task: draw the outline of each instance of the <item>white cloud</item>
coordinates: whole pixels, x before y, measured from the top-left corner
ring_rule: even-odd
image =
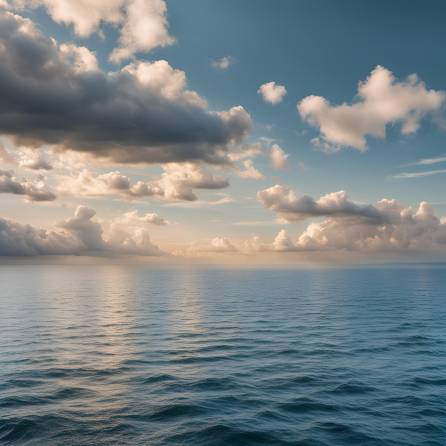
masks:
[[[41,180],[34,182],[26,180],[20,180],[15,177],[13,171],[0,170],[0,193],[6,193],[25,196],[24,197],[27,201],[38,202],[44,202],[53,201],[56,199],[56,195],[48,189],[45,183]]]
[[[244,145],[232,151],[228,155],[228,157],[231,162],[241,161],[247,158],[253,158],[263,154],[264,150],[263,144],[261,142],[257,142],[249,145]]]
[[[131,232],[119,225],[111,225],[107,232],[99,222],[94,220],[95,210],[80,205],[76,210],[74,216],[63,221],[51,229],[44,229],[36,228],[30,225],[24,225],[8,219],[0,218],[0,255],[7,256],[62,255],[118,255],[123,254],[148,256],[164,254],[157,246],[153,245],[147,231],[138,229]]]
[[[446,162],[446,156],[438,156],[440,157],[427,158],[419,160],[413,163],[408,164],[408,165],[413,166],[420,166],[431,165]]]
[[[97,175],[86,169],[82,170],[77,176],[62,176],[59,188],[61,193],[77,196],[89,196],[93,197],[112,196],[131,200],[147,197],[155,197],[169,201],[183,200],[188,201],[198,200],[193,189],[207,189],[212,190],[226,188],[229,184],[227,179],[219,176],[215,176],[202,166],[191,163],[170,163],[161,166],[164,171],[159,179],[147,182],[139,181],[132,183],[129,177],[117,171]]]
[[[282,186],[275,186],[259,193],[259,200],[268,208],[277,213],[279,217],[290,222],[297,222],[307,218],[325,217],[322,221],[310,223],[307,227],[295,240],[291,239],[286,231],[280,231],[272,245],[264,245],[263,249],[279,251],[333,250],[378,251],[420,250],[431,251],[444,250],[446,246],[446,220],[435,216],[431,204],[422,201],[415,212],[409,207],[405,207],[393,199],[382,199],[374,205],[366,204],[359,204],[349,201],[344,192],[335,192],[326,195],[317,200],[307,196],[299,197],[292,191]]]
[[[170,222],[162,217],[155,213],[147,213],[143,215],[138,215],[138,210],[134,210],[125,213],[120,220],[121,221],[129,225],[135,224],[136,225],[143,225],[148,224],[160,226],[167,226],[171,224]]]
[[[344,104],[336,106],[331,105],[328,100],[320,96],[308,96],[298,103],[297,107],[301,117],[310,124],[319,129],[321,137],[314,139],[315,144],[323,147],[327,150],[337,150],[343,146],[355,148],[362,151],[366,149],[366,136],[370,135],[377,138],[384,138],[386,133],[386,126],[390,124],[401,124],[401,133],[406,135],[417,131],[424,116],[438,111],[446,99],[443,91],[428,90],[425,85],[415,74],[411,75],[404,81],[397,81],[392,72],[381,66],[377,66],[366,80],[358,85],[358,100],[351,104]]]
[[[271,242],[266,242],[255,236],[243,241],[234,242],[224,237],[217,237],[214,245],[221,247],[221,252],[239,252],[245,254],[257,254],[263,252],[325,252],[329,251],[338,252],[344,255],[348,252],[379,253],[390,253],[397,254],[423,252],[421,253],[446,255],[446,217],[441,218],[435,217],[431,204],[422,201],[414,212],[410,207],[405,207],[395,200],[391,199],[382,199],[373,206],[382,217],[377,219],[362,218],[355,214],[351,215],[330,214],[321,221],[311,223],[299,234],[295,237],[291,237],[287,231],[282,228]],[[212,252],[212,246],[197,243],[192,246],[191,251]]]
[[[14,166],[31,170],[44,170],[48,171],[53,169],[53,165],[48,159],[44,151],[37,152],[31,149],[23,148],[16,148],[14,152],[7,150],[0,143],[0,160],[7,164]]]
[[[251,159],[247,159],[242,162],[243,170],[238,170],[238,175],[242,178],[247,179],[260,180],[265,178],[263,174],[255,167],[253,162]]]
[[[273,105],[280,103],[283,99],[287,92],[285,86],[279,85],[272,81],[264,84],[259,87],[258,92],[262,96],[264,101],[269,103]]]
[[[281,170],[286,168],[288,163],[288,159],[289,155],[277,144],[273,144],[271,148],[270,156],[273,167],[278,170]]]
[[[213,238],[213,239],[191,243],[186,249],[179,252],[180,255],[192,256],[201,253],[235,253],[239,252],[239,248],[237,248],[229,238],[217,236]]]
[[[225,56],[218,59],[212,61],[212,66],[217,69],[222,70],[227,70],[234,62],[234,61],[233,57],[229,56]]]
[[[94,53],[89,50],[88,48],[65,43],[60,45],[59,49],[62,57],[78,72],[83,73],[81,72],[97,71],[99,68],[97,59]]]
[[[436,175],[442,174],[446,174],[446,169],[439,169],[435,170],[419,172],[405,172],[398,174],[395,175],[391,178],[400,179],[407,179],[418,178]]]
[[[110,57],[113,62],[118,62],[132,57],[139,52],[147,53],[158,47],[163,47],[174,44],[175,40],[169,33],[167,15],[167,8],[164,0],[96,0],[92,1],[78,0],[13,0],[10,5],[17,9],[32,8],[38,6],[43,6],[54,21],[61,24],[72,25],[76,34],[82,37],[87,37],[95,33],[103,33],[103,24],[111,24],[119,29],[118,47],[114,49]]]

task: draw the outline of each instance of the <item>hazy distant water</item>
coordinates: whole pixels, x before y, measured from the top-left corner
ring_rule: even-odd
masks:
[[[14,445],[229,445],[446,445],[446,267],[428,266],[345,269],[237,269],[171,268],[128,266],[1,266],[0,271],[0,443]]]

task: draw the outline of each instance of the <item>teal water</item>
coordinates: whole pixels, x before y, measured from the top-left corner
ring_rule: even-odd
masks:
[[[135,266],[27,266],[0,266],[0,443],[7,445],[229,445],[446,445],[446,266],[385,267],[341,269],[236,269]]]

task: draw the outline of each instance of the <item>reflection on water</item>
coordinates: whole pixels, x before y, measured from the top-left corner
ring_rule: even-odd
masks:
[[[222,445],[369,444],[446,445],[446,377],[445,316],[446,269],[440,266],[340,269],[226,269],[137,266],[44,266],[1,266],[0,323],[0,441],[6,444],[49,445],[146,445]]]

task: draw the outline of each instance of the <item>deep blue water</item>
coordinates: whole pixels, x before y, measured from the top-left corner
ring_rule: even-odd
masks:
[[[27,266],[0,266],[0,443],[8,445],[133,445],[446,445],[446,266],[383,267],[347,269],[236,269],[136,266]]]

